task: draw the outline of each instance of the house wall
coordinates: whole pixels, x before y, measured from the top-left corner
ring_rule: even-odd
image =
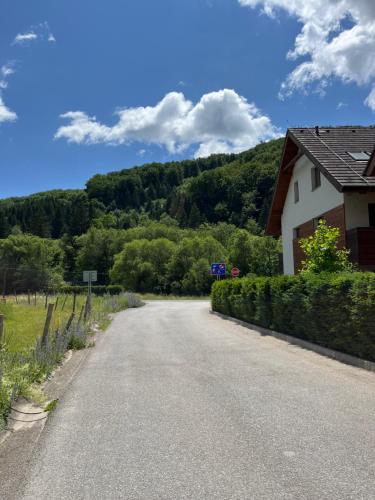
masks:
[[[338,242],[338,248],[346,248],[346,237],[345,214],[344,204],[342,204],[326,212],[319,214],[318,217],[324,219],[328,226],[337,227],[340,231],[340,236]],[[305,258],[304,253],[300,246],[298,239],[294,239],[293,242],[294,272],[296,273],[300,270],[302,262]],[[299,226],[299,238],[305,238],[313,234],[315,230],[314,223],[314,219],[310,219],[310,220]]]
[[[344,195],[338,191],[322,174],[321,177],[321,186],[312,192],[311,179],[311,169],[314,165],[306,156],[302,156],[297,162],[294,168],[285,202],[281,221],[282,225],[283,261],[285,274],[294,274],[295,268],[293,252],[293,229],[317,217],[321,216],[327,212],[344,204]],[[294,204],[294,183],[296,180],[299,184],[299,202]]]
[[[345,193],[344,198],[345,203],[346,221],[346,229],[348,230],[360,227],[369,227],[368,203],[375,203],[375,192],[371,193]]]

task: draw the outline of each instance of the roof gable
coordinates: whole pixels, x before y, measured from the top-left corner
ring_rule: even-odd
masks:
[[[375,127],[350,127],[316,128],[294,128],[287,131],[283,154],[280,166],[269,218],[266,230],[267,234],[278,236],[281,232],[281,217],[294,166],[298,158],[304,154],[339,191],[350,190],[375,190]],[[371,156],[369,161],[356,161],[349,153],[368,152]]]

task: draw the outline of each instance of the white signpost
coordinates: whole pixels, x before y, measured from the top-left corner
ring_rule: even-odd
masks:
[[[83,271],[83,281],[89,283],[96,282],[97,280],[97,272],[96,270],[93,270],[89,271]]]

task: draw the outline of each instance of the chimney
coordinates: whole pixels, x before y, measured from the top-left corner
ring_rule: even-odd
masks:
[[[320,135],[319,126],[315,126],[315,132],[318,137]]]

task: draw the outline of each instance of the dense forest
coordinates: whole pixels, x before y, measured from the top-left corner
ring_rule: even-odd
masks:
[[[209,264],[214,261],[225,261],[240,268],[242,275],[255,274],[271,275],[278,272],[278,242],[262,236],[269,208],[283,141],[273,140],[240,154],[214,155],[208,158],[163,164],[155,163],[102,175],[96,175],[88,181],[85,190],[56,190],[23,197],[0,200],[0,291],[4,293],[54,287],[67,283],[80,283],[83,269],[97,269],[99,273],[99,284],[120,284],[128,289],[164,293],[207,293],[210,287]]]

